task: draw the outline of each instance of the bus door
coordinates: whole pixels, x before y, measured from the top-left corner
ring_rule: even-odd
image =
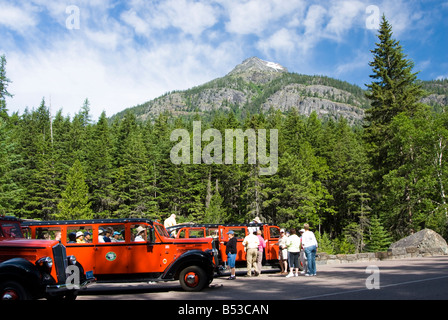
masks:
[[[234,233],[234,237],[237,239],[237,252],[236,261],[241,261],[246,260],[246,253],[242,244],[243,241],[247,234],[247,228],[243,226],[221,226],[219,232],[220,230],[220,245],[219,249],[221,253],[221,257],[223,258],[223,261],[227,261],[227,256],[225,253],[226,248],[225,244],[229,239],[228,233],[231,229]]]
[[[94,259],[95,263],[94,274],[100,275],[117,274],[124,274],[129,273],[130,269],[129,264],[129,251],[125,239],[126,235],[125,224],[113,224],[111,225],[98,225],[95,229],[93,235],[95,244]]]
[[[130,255],[130,272],[136,274],[140,273],[161,272],[165,269],[169,260],[166,256],[170,251],[164,248],[167,246],[169,250],[169,244],[164,244],[158,239],[152,226],[143,223],[130,225],[130,241],[128,247]]]
[[[277,260],[279,251],[278,242],[280,235],[280,228],[277,226],[265,226],[264,229],[265,229],[265,233],[266,247],[265,252],[266,260]]]

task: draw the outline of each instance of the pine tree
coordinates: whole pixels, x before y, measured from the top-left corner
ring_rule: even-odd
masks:
[[[59,186],[55,179],[57,178],[55,167],[56,160],[57,158],[51,143],[50,116],[49,110],[45,104],[45,100],[43,99],[38,109],[31,112],[26,111],[18,128],[18,148],[22,154],[23,162],[23,172],[20,182],[21,187],[27,192],[24,201],[20,206],[20,209],[26,218],[48,219],[50,215],[56,212],[57,208],[57,204],[60,192]]]
[[[20,157],[16,152],[15,145],[10,136],[10,130],[8,130],[5,120],[0,117],[0,215],[14,215],[15,210],[22,199],[23,193],[23,189],[21,189],[17,183],[16,179],[21,169]]]
[[[417,81],[417,74],[412,71],[414,64],[412,60],[407,59],[402,47],[398,41],[392,38],[392,27],[383,15],[378,35],[379,43],[376,43],[376,48],[371,51],[373,54],[373,61],[368,64],[372,67],[373,74],[369,76],[373,79],[372,83],[367,85],[366,97],[371,101],[371,107],[366,112],[366,140],[370,145],[374,169],[378,170],[380,175],[393,167],[395,159],[390,159],[387,154],[388,150],[387,143],[391,136],[389,125],[395,116],[403,112],[410,116],[422,108],[423,106],[419,101],[425,93],[421,86]]]
[[[215,192],[211,197],[209,206],[207,207],[205,211],[205,215],[203,221],[205,223],[225,223],[227,219],[227,216],[226,211],[223,205],[223,199],[220,194],[216,185],[216,189]]]
[[[7,78],[6,73],[6,59],[5,55],[1,55],[3,56],[0,56],[0,117],[4,118],[5,119],[8,117],[5,98],[8,97],[12,97],[12,93],[11,95],[7,90],[8,85],[11,81]]]
[[[92,212],[90,207],[88,187],[85,181],[85,175],[80,160],[75,160],[67,175],[67,182],[66,189],[61,193],[62,199],[58,205],[59,213],[55,214],[55,218],[62,220],[81,219],[88,219],[92,218]]]
[[[380,221],[377,217],[372,217],[370,223],[370,234],[367,238],[367,251],[372,252],[377,252],[386,250],[389,246],[391,242],[391,238],[382,225]]]
[[[92,199],[92,209],[95,213],[95,217],[109,217],[112,207],[112,172],[113,168],[112,161],[112,137],[105,112],[103,112],[100,117],[96,125],[94,125],[88,138],[89,143],[86,146],[86,174],[87,182],[89,186]]]

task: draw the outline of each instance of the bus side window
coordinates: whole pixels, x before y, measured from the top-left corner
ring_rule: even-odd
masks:
[[[36,239],[40,239],[53,240],[61,241],[61,228],[57,227],[46,227],[44,228],[36,228],[35,237]]]
[[[269,235],[271,239],[274,238],[279,238],[280,234],[280,233],[279,229],[275,227],[270,227],[272,228],[269,228],[270,235]]]
[[[90,226],[86,226],[76,227],[75,226],[67,228],[67,244],[82,244],[91,243],[92,241],[92,227]]]
[[[136,242],[146,242],[147,240],[147,231],[145,227],[147,227],[144,225],[133,225],[135,226],[131,226],[131,241]]]

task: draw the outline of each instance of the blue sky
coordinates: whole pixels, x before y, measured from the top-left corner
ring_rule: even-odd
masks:
[[[86,97],[90,102],[92,120],[96,120],[103,110],[110,116],[124,109],[150,100],[170,91],[190,88],[226,74],[248,57],[257,56],[262,59],[276,62],[297,73],[326,75],[363,86],[369,82],[371,52],[377,40],[375,27],[379,15],[385,14],[393,28],[395,38],[399,40],[409,58],[415,62],[414,71],[420,71],[419,79],[426,80],[448,77],[448,1],[362,0],[311,1],[303,0],[168,0],[160,1],[80,0],[56,1],[42,0],[22,1],[0,0],[0,54],[5,54],[7,59],[7,75],[12,82],[8,90],[15,96],[7,100],[9,112],[37,108],[43,97],[54,113],[62,108],[64,114],[72,116],[79,111]]]

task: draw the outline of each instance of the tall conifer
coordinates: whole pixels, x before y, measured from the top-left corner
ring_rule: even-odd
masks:
[[[368,89],[366,93],[367,98],[371,100],[371,108],[366,111],[366,140],[370,145],[374,169],[378,170],[381,175],[387,172],[394,163],[394,159],[388,158],[388,141],[391,137],[390,124],[395,116],[403,112],[411,116],[423,106],[419,101],[424,95],[424,91],[421,86],[417,81],[417,74],[412,71],[414,64],[412,60],[407,59],[399,42],[393,38],[392,27],[383,14],[378,36],[379,41],[376,45],[375,49],[371,51],[373,54],[373,61],[368,64],[372,67],[373,74],[369,76],[373,79],[372,83],[367,85]]]
[[[62,193],[62,198],[58,205],[59,213],[54,215],[56,218],[61,220],[68,219],[68,220],[75,219],[88,219],[92,218],[92,211],[90,207],[88,187],[85,181],[85,175],[80,161],[76,159],[72,167],[71,167],[67,176],[67,184],[66,188]]]

